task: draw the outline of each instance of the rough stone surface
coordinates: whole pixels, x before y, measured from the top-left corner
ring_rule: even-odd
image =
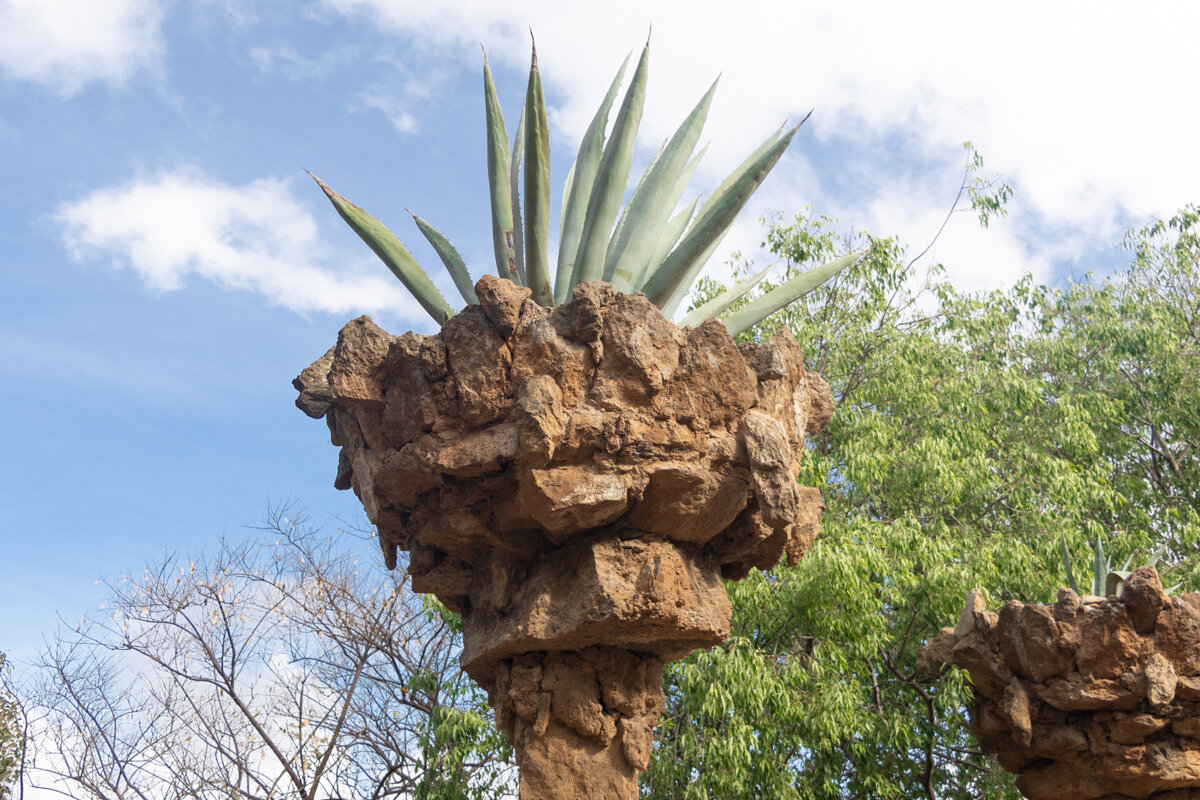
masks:
[[[785,328],[763,344],[736,344],[719,322],[679,329],[642,295],[624,295],[602,282],[580,284],[570,302],[548,310],[530,301],[530,291],[489,275],[475,286],[479,302],[447,321],[439,334],[390,336],[363,316],[345,326],[335,347],[295,379],[301,411],[328,420],[332,442],[341,448],[335,486],[353,489],[378,530],[386,564],[393,568],[405,550],[414,590],[433,594],[464,618],[463,667],[488,690],[500,725],[518,752],[522,798],[635,798],[638,774],[648,764],[654,726],[662,709],[662,664],[728,637],[731,609],[721,581],[800,559],[818,534],[823,506],[819,491],[794,482],[807,436],[821,433],[833,412],[829,385],[804,367],[803,353]],[[1012,689],[1010,716],[1038,703]],[[997,687],[1008,687],[1012,674],[1000,672]],[[1023,646],[1036,658],[1041,640]]]
[[[1003,767],[1017,774],[1017,787],[1031,800],[1119,800],[1126,798],[1200,798],[1200,594],[1168,598],[1153,567],[1142,567],[1129,578],[1120,597],[1080,597],[1069,589],[1060,590],[1058,602],[1048,607],[1009,603],[996,615],[986,611],[982,593],[972,591],[956,628],[945,628],[918,654],[918,668],[931,678],[951,663],[968,670],[975,693],[970,725],[984,751],[995,754]]]

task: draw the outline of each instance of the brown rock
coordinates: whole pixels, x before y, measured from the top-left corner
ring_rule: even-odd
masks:
[[[299,395],[295,403],[299,409],[312,418],[322,418],[333,403],[333,397],[328,378],[334,355],[335,348],[330,348],[323,356],[308,366],[291,383],[298,390]]]
[[[808,410],[806,432],[810,435],[815,435],[823,431],[831,420],[834,409],[834,402],[831,390],[827,382],[818,374],[810,371],[807,375],[807,386]]]
[[[1103,602],[1084,606],[1083,613],[1079,620],[1080,643],[1074,655],[1079,672],[1101,678],[1112,678],[1130,671],[1136,666],[1140,657],[1141,641],[1129,620],[1123,604]]]
[[[1167,705],[1174,699],[1177,677],[1173,665],[1160,653],[1152,653],[1142,665],[1143,689],[1145,695],[1152,708]]]
[[[973,589],[968,592],[965,604],[958,622],[953,631],[956,638],[963,638],[975,631],[977,626],[976,617],[986,610],[986,600],[982,591],[978,589]]]
[[[1200,613],[1190,604],[1177,598],[1173,598],[1169,607],[1162,611],[1156,623],[1154,638],[1155,648],[1174,664],[1177,673],[1190,676],[1200,674],[1200,622]]]
[[[1047,684],[1044,689],[1037,690],[1037,695],[1045,702],[1063,711],[1075,711],[1105,709],[1115,709],[1128,710],[1135,708],[1141,701],[1141,697],[1136,693],[1122,686],[1118,681],[1109,679],[1089,679],[1077,672],[1073,672],[1064,679],[1056,679]]]
[[[1074,654],[1062,644],[1058,625],[1051,611],[1041,606],[1027,605],[1012,600],[1001,609],[999,618],[1000,628],[1000,652],[1011,669],[1020,676],[1037,681],[1043,681],[1070,670]]]
[[[511,352],[504,340],[496,334],[480,306],[467,306],[464,310],[450,319],[443,325],[442,336],[445,342],[449,366],[456,379],[462,419],[465,424],[473,427],[487,424],[506,415],[510,409],[514,392],[509,375],[511,364]]]
[[[1169,725],[1171,720],[1146,714],[1133,714],[1111,722],[1109,728],[1109,738],[1114,742],[1121,744],[1141,745],[1147,737],[1156,733]]]
[[[652,466],[643,496],[634,507],[628,521],[632,527],[679,541],[703,544],[730,525],[746,506],[749,489],[747,481],[736,473],[719,474],[698,466],[675,462],[663,462]]]
[[[1034,736],[1031,743],[1031,749],[1038,757],[1056,759],[1089,749],[1089,743],[1086,735],[1076,727],[1061,725],[1050,727],[1046,732]]]
[[[683,337],[679,329],[663,317],[662,312],[643,296],[618,294],[603,308],[600,340],[603,350],[603,358],[598,367],[590,395],[594,403],[605,410],[619,411],[647,403],[674,375],[679,365],[679,352]]]
[[[696,429],[727,425],[738,418],[757,401],[757,383],[754,372],[740,356],[739,350],[722,323],[710,319],[698,327],[688,330],[682,349],[677,349],[678,375],[669,384],[663,395],[655,398],[654,409],[660,417],[673,417]]]
[[[1177,675],[1177,679],[1175,691],[1176,696],[1185,701],[1193,701],[1200,700],[1200,677],[1192,676]]]
[[[976,631],[958,640],[953,648],[954,664],[967,670],[974,688],[984,697],[990,697],[1007,685],[1011,675],[1009,668],[1001,663],[984,638]]]
[[[564,541],[572,534],[606,525],[623,515],[629,507],[629,482],[625,476],[604,471],[591,467],[563,466],[544,470],[538,469],[529,470],[522,477],[519,498],[530,515],[541,525],[549,539],[556,544]]]
[[[372,322],[370,317],[363,315],[348,323],[340,332],[328,376],[330,391],[333,401],[348,408],[360,408],[377,411],[384,407],[384,398],[379,376],[379,368],[386,356],[390,345],[390,336]]]
[[[1162,609],[1169,604],[1169,599],[1165,593],[1156,570],[1151,566],[1144,566],[1136,569],[1125,582],[1122,597],[1127,612],[1135,630],[1143,634],[1151,632]]]
[[[524,302],[532,296],[531,288],[519,286],[506,279],[486,273],[474,286],[480,306],[500,337],[506,340],[512,336],[516,329]]]
[[[388,446],[399,449],[422,433],[428,432],[438,416],[437,402],[432,388],[425,378],[420,365],[420,353],[428,337],[407,333],[391,341],[387,358],[383,366],[387,379],[387,386],[384,392],[385,406],[380,422],[382,434]]]
[[[779,528],[792,524],[796,518],[798,509],[798,499],[795,487],[795,478],[790,469],[790,449],[782,423],[761,412],[751,409],[743,418],[741,434],[744,440],[750,466],[751,484],[764,522],[772,528]]]
[[[534,560],[525,579],[515,591],[505,614],[490,614],[478,608],[463,619],[464,649],[461,659],[465,669],[478,680],[487,680],[497,660],[532,651],[581,650],[598,644],[657,656],[665,661],[677,658],[698,647],[711,647],[728,637],[731,610],[715,566],[696,547],[659,540],[610,538],[573,543]]]
[[[549,463],[566,434],[566,417],[563,406],[563,398],[561,390],[551,377],[544,375],[529,377],[522,383],[518,394],[517,405],[519,433],[518,451],[524,463],[533,468],[543,468]]]
[[[797,485],[796,489],[798,501],[796,520],[790,529],[785,548],[788,566],[795,566],[818,536],[825,506],[820,491],[816,488]]]
[[[512,340],[513,353],[511,378],[515,385],[519,385],[528,378],[539,375],[550,376],[562,392],[564,408],[572,409],[583,403],[591,383],[594,370],[594,361],[591,349],[583,344],[566,338],[559,329],[567,326],[566,312],[556,309],[551,313],[547,313],[531,301],[528,305],[530,311],[521,317],[518,330]]]
[[[1030,702],[1030,697],[1023,683],[1014,676],[1003,691],[997,704],[998,709],[1009,726],[1014,741],[1023,748],[1027,748],[1031,745],[1032,733],[1032,726]]]
[[[915,667],[918,676],[928,679],[933,679],[939,676],[947,666],[953,663],[953,649],[956,642],[955,628],[944,627],[927,644],[918,650]]]

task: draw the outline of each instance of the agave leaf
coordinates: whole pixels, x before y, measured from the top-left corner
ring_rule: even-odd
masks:
[[[1132,573],[1127,571],[1110,571],[1106,575],[1104,587],[1104,596],[1115,595],[1119,597],[1123,594],[1124,585]]]
[[[613,264],[614,285],[625,291],[641,276],[655,251],[664,226],[672,214],[678,198],[674,193],[680,177],[687,167],[706,119],[717,85],[715,80],[710,87],[672,136],[661,156],[648,168],[643,180],[645,188],[631,198],[627,211],[632,224],[627,224],[610,243],[607,261]]]
[[[677,243],[691,221],[701,198],[697,197],[688,206],[671,218],[664,228],[654,255],[640,277],[632,286],[632,290],[641,290],[646,273],[662,262],[665,257]]]
[[[528,111],[525,134],[525,224],[526,280],[533,293],[533,300],[543,306],[553,306],[553,290],[551,286],[548,246],[550,207],[550,164],[548,123],[543,90],[537,65],[536,48],[534,48],[527,91],[526,104]]]
[[[1094,552],[1093,595],[1102,596],[1106,596],[1105,589],[1106,576],[1109,571],[1109,560],[1105,554],[1102,537],[1098,535],[1096,541]]]
[[[779,137],[757,157],[741,165],[704,204],[696,220],[679,243],[647,279],[644,290],[651,301],[663,308],[671,301],[676,305],[697,277],[714,245],[726,232],[739,212],[787,148],[799,127],[798,125],[783,136]]]
[[[312,176],[345,221],[400,280],[426,310],[440,325],[455,313],[432,281],[401,242],[377,219],[335,192],[317,177]]]
[[[617,252],[613,249],[613,244],[623,237],[624,232],[632,217],[632,211],[636,206],[639,199],[645,192],[648,186],[648,178],[664,152],[667,144],[665,140],[655,154],[650,163],[635,187],[628,202],[623,209],[610,239],[605,258],[605,267],[602,279],[611,282],[616,263]],[[624,286],[617,286],[622,291],[628,291]]]
[[[602,278],[608,242],[624,193],[631,165],[635,139],[644,104],[649,48],[648,42],[643,51],[602,155],[588,201],[571,285]]]
[[[478,304],[478,299],[474,290],[473,281],[461,256],[445,237],[428,223],[413,212],[409,211],[421,232],[434,248],[450,275],[463,299],[469,304]]]
[[[783,308],[824,283],[863,256],[869,250],[866,249],[847,255],[826,264],[804,272],[775,287],[736,311],[724,320],[731,335],[736,336],[761,321],[771,314]]]
[[[1072,590],[1078,592],[1078,588],[1073,573],[1070,556],[1064,533],[1061,538],[1061,543],[1062,555],[1068,578],[1068,584]]]
[[[666,318],[671,319],[687,297],[691,285],[702,268],[709,260],[723,239],[726,232],[722,231],[711,243],[695,260],[697,267],[693,277],[687,283],[680,286],[662,305],[660,309]]]
[[[576,164],[571,165],[564,183],[562,196],[563,200],[560,205],[560,223],[559,227],[560,245],[560,257],[561,255],[561,239],[563,227],[566,220],[567,204],[566,199],[569,195],[573,187],[576,168]],[[556,281],[556,298],[558,285]]]
[[[604,137],[610,111],[630,60],[627,56],[610,86],[602,103],[585,131],[575,163],[572,168],[575,178],[569,183],[570,191],[564,189],[555,292],[556,303],[565,302],[571,290],[579,244],[590,196],[604,148]]]
[[[1156,566],[1161,559],[1167,548],[1167,544],[1163,542],[1152,552],[1145,565],[1148,566]]]
[[[660,234],[652,256],[640,269],[631,284],[631,290],[640,290],[644,284],[647,274],[653,271],[678,242],[695,212],[699,198],[687,207],[688,214],[682,218],[679,213],[671,217]],[[674,210],[691,180],[708,147],[706,144],[692,159],[679,177],[667,203]]]
[[[749,278],[745,279],[687,314],[679,323],[680,326],[696,326],[710,318],[718,316],[762,281],[774,266],[773,263]]]
[[[484,72],[485,110],[487,134],[487,168],[491,203],[493,240],[498,276],[517,281],[517,258],[514,246],[512,195],[509,176],[510,162],[507,132],[485,51]]]
[[[521,166],[525,150],[526,109],[523,105],[515,136],[510,164],[509,186],[513,215],[513,246],[516,263],[516,277],[511,279],[519,285],[527,285],[524,250],[520,193],[519,189]]]

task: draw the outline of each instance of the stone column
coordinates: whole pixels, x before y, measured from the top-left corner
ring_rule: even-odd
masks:
[[[514,746],[520,771],[520,797],[525,800],[637,800],[639,773],[648,767],[653,728],[664,708],[661,678],[663,663],[659,658],[601,646],[575,652],[528,653],[496,664],[495,685],[490,695],[500,726]]]

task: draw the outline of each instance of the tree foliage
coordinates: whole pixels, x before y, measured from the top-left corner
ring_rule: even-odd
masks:
[[[821,536],[799,565],[727,585],[734,607],[733,634],[727,644],[668,669],[668,708],[642,794],[649,798],[775,797],[780,798],[1016,798],[1011,779],[978,752],[966,726],[967,691],[959,672],[936,678],[917,672],[920,643],[956,620],[967,590],[981,586],[994,601],[1049,602],[1066,579],[1060,542],[1065,537],[1080,571],[1091,558],[1087,543],[1099,537],[1120,557],[1166,543],[1176,580],[1200,586],[1194,567],[1200,509],[1197,493],[1199,424],[1200,267],[1197,214],[1190,208],[1171,220],[1130,234],[1134,265],[1122,276],[1048,289],[1026,278],[1010,289],[977,295],[959,293],[934,273],[921,282],[894,241],[878,240],[867,259],[758,328],[756,338],[787,324],[805,349],[810,367],[830,380],[839,407],[831,424],[807,451],[800,482],[823,487],[827,507]],[[767,245],[795,272],[867,243],[865,234],[837,235],[829,218],[803,215],[770,223]]]

